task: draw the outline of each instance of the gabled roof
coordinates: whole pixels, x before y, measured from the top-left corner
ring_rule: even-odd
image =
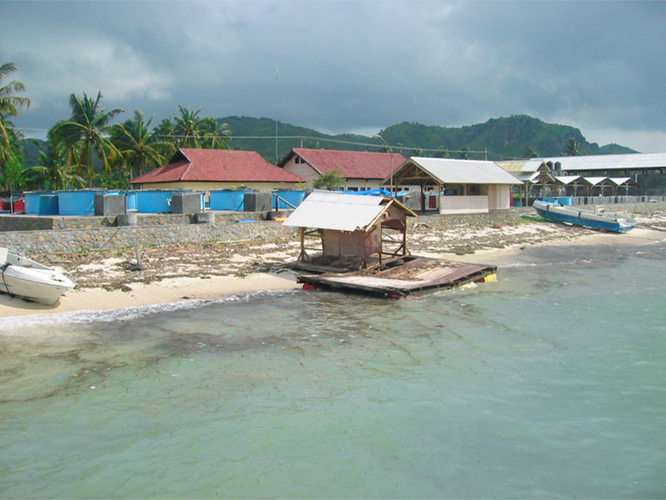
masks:
[[[370,179],[384,179],[390,175],[392,166],[394,170],[406,160],[404,156],[398,153],[367,152],[298,148],[294,148],[278,165],[282,167],[295,155],[300,157],[319,173],[323,174],[336,169],[341,169],[343,178]]]
[[[249,151],[210,149],[197,149],[179,148],[168,164],[133,179],[130,183],[135,184],[174,182],[178,181],[203,182],[285,182],[296,183],[304,180],[297,176],[264,160],[257,152]]]
[[[585,178],[590,184],[594,186],[602,184],[606,184],[607,185],[611,182],[609,178],[607,177],[585,177]]]
[[[301,203],[283,223],[284,226],[335,230],[352,232],[358,229],[366,229],[390,206],[394,204],[400,207],[410,216],[417,215],[394,199],[382,196],[366,195],[355,195],[326,191],[314,191]]]
[[[618,186],[621,186],[625,184],[630,185],[637,185],[637,184],[632,178],[628,177],[611,177],[613,178],[609,178],[609,180]]]
[[[585,177],[576,175],[569,176],[554,176],[555,179],[559,181],[564,185],[576,185],[581,184],[585,185],[590,186],[591,184]]]
[[[394,182],[405,185],[414,184],[419,184],[419,182],[410,182],[411,178],[409,171],[415,169],[420,170],[433,180],[441,184],[502,184],[513,185],[522,183],[519,179],[492,161],[485,161],[439,158],[412,157],[400,166],[393,174]],[[391,182],[388,177],[384,179],[384,183]]]
[[[499,165],[506,170],[512,172],[524,172],[536,170],[544,161],[554,165],[559,164],[559,169],[570,172],[600,170],[629,170],[659,168],[666,168],[666,153],[632,153],[632,154],[573,156],[538,158],[526,160],[497,161]]]

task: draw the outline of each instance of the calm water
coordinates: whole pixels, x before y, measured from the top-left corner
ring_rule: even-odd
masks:
[[[87,498],[210,497],[313,498],[666,498],[666,244],[639,247],[541,248],[521,254],[518,264],[500,267],[499,281],[470,289],[436,293],[413,300],[389,301],[331,293],[292,291],[176,306],[101,313],[4,320],[0,329],[0,497]]]

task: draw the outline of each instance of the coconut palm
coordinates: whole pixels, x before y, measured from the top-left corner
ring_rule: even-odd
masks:
[[[21,92],[25,90],[23,83],[16,81],[12,81],[5,85],[0,87],[0,136],[7,138],[7,132],[1,118],[5,116],[17,116],[17,109],[25,107],[28,108],[30,104],[30,99],[13,95],[17,92]],[[10,74],[17,70],[15,63],[9,62],[0,66],[0,84]]]
[[[78,166],[87,178],[89,187],[92,187],[92,183],[96,175],[93,163],[93,152],[99,158],[105,171],[109,172],[112,161],[118,154],[117,150],[109,140],[105,137],[104,132],[109,128],[112,118],[125,111],[120,108],[108,111],[101,105],[102,95],[100,91],[95,99],[89,98],[84,92],[82,97],[72,94],[69,99],[69,103],[72,113],[70,119],[59,123],[56,128],[55,133],[59,139],[64,141],[66,145],[80,147],[80,153],[78,157]]]
[[[68,157],[71,159],[71,153],[63,142],[58,142],[57,138],[54,133],[54,128],[47,133],[47,141],[43,147],[36,141],[32,142],[40,148],[39,160],[39,164],[26,169],[26,175],[37,178],[41,184],[40,188],[56,190],[85,186],[85,180],[76,173],[76,165],[77,161],[69,162]]]
[[[579,149],[579,145],[574,138],[570,138],[565,141],[562,154],[565,156],[577,156],[580,154]]]
[[[469,160],[470,158],[470,151],[468,147],[467,146],[463,146],[458,152],[458,154],[460,159]]]
[[[17,138],[9,132],[14,126],[8,121],[7,117],[12,116],[17,116],[18,109],[24,107],[28,108],[31,101],[27,98],[17,96],[13,94],[26,90],[22,82],[12,81],[3,86],[3,80],[7,78],[10,74],[17,70],[15,63],[9,62],[0,66],[0,171],[9,160],[11,151],[12,138]]]
[[[532,158],[538,158],[539,156],[535,146],[531,145],[528,145],[523,153],[523,158],[531,159]]]
[[[206,146],[211,149],[228,149],[231,138],[231,132],[226,123],[218,124],[215,122],[215,127],[209,138],[206,142]]]
[[[171,155],[174,151],[173,145],[165,140],[157,140],[151,132],[150,127],[153,117],[146,121],[142,111],[135,111],[134,118],[110,128],[111,140],[119,152],[124,162],[126,170],[130,177],[134,177],[166,163],[166,156]]]
[[[181,116],[175,118],[174,127],[174,133],[180,146],[195,148],[202,148],[206,141],[216,130],[216,124],[211,118],[198,116],[203,107],[195,111],[179,105]]]

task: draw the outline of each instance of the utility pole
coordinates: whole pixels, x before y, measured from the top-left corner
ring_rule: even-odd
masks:
[[[394,193],[393,186],[393,150],[391,146],[384,140],[384,138],[377,134],[375,137],[378,138],[383,141],[386,146],[388,147],[391,154],[390,177],[390,190],[392,197]]]

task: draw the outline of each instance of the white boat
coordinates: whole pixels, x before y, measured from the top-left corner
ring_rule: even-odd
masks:
[[[0,291],[9,294],[19,296],[25,299],[49,305],[56,303],[61,295],[73,289],[76,285],[70,279],[54,269],[27,258],[10,253],[7,248],[0,248]]]
[[[603,231],[609,231],[623,233],[628,231],[636,227],[636,221],[632,218],[626,215],[606,212],[603,208],[597,207],[593,210],[591,210],[569,205],[563,205],[558,203],[539,201],[535,201],[533,206],[539,215],[548,219],[583,226],[599,229]]]

